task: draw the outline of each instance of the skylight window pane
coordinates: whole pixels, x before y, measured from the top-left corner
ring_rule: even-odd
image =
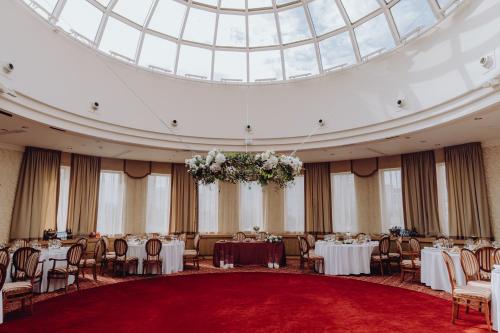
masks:
[[[57,4],[58,0],[46,0],[42,1],[37,1],[38,5],[46,10],[50,13],[52,13],[55,8],[55,7]]]
[[[276,0],[276,5],[278,6],[288,4],[292,2],[297,1],[298,0]]]
[[[186,74],[199,76],[203,78],[209,79],[211,70],[211,63],[212,51],[207,49],[182,45],[180,50],[177,73],[179,75],[185,76]]]
[[[313,75],[319,73],[316,57],[315,48],[313,44],[308,44],[286,49],[284,51],[285,68],[287,79],[293,78],[299,76]]]
[[[215,26],[215,14],[207,11],[194,8],[191,8],[189,12],[183,37],[183,39],[196,42],[213,45],[213,41]]]
[[[249,55],[249,59],[250,81],[263,80],[283,80],[282,70],[281,57],[279,50],[270,50],[272,51],[267,51],[251,52]]]
[[[381,49],[385,49],[386,50],[392,48],[395,44],[386,19],[385,20],[384,14],[381,14],[376,17],[363,24],[355,29],[355,33],[360,51],[362,57],[370,54]]]
[[[354,22],[380,8],[377,0],[342,0],[342,3],[351,21]]]
[[[453,0],[437,0],[438,3],[440,8],[444,8]]]
[[[278,38],[276,23],[275,17],[273,13],[269,13],[271,14],[248,15],[249,35],[249,43],[250,47],[266,46],[273,45],[277,45],[279,41]]]
[[[402,0],[391,8],[391,12],[394,18],[400,37],[405,37],[420,27],[421,28],[427,27],[435,23],[436,19],[427,1],[413,0]]]
[[[356,62],[355,54],[354,53],[351,40],[348,31],[324,40],[319,43],[320,50],[322,61],[323,69],[328,70],[343,65],[347,66]]]
[[[297,7],[290,10],[279,12],[279,20],[281,29],[282,41],[284,44],[306,39],[311,37],[311,35],[303,7]]]
[[[221,4],[220,6],[221,8],[240,9],[245,9],[245,0],[221,0]]]
[[[160,0],[157,5],[149,24],[149,28],[156,31],[169,35],[173,37],[178,38],[180,33],[182,24],[184,19],[186,10],[186,6],[172,0]]]
[[[109,4],[110,0],[96,0],[105,7],[107,7]]]
[[[334,30],[340,28],[345,25],[345,23],[341,15],[337,5],[334,0],[316,0],[308,4],[309,9],[317,36]]]
[[[146,34],[144,38],[143,44],[139,61],[139,65],[146,67],[149,67],[150,65],[164,69],[173,72],[175,61],[176,54],[177,50],[177,44],[169,41],[165,39],[157,37],[152,35]]]
[[[246,47],[245,17],[246,16],[240,15],[225,15],[221,14],[219,17],[217,35],[217,45],[222,46],[233,46]]]
[[[116,52],[131,59],[135,58],[136,49],[140,33],[139,30],[135,29],[128,25],[116,19],[109,17],[99,48],[106,53],[111,51]]]
[[[119,0],[113,8],[113,11],[118,14],[140,25],[143,25],[148,14],[151,8],[152,0],[144,0],[140,1],[134,0]]]
[[[232,80],[237,80],[246,81],[246,52],[239,52],[215,51],[214,68],[214,75],[213,79],[217,81]]]
[[[272,1],[270,0],[249,0],[248,3],[248,7],[249,9],[260,8],[267,8],[272,7]]]
[[[102,12],[85,0],[73,0],[67,2],[62,11],[59,22],[64,29],[68,31],[73,30],[92,41],[94,41],[102,16]]]
[[[204,4],[212,6],[217,7],[218,1],[219,0],[195,0],[192,2],[198,2],[196,3]]]

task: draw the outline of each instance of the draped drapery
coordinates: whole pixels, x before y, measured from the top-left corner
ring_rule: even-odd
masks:
[[[304,165],[304,169],[305,211],[305,231],[313,233],[328,233],[332,232],[331,192],[330,183],[330,164],[328,163],[309,163]]]
[[[146,228],[147,189],[148,181],[148,177],[138,178],[133,178],[125,174],[125,178],[124,185],[125,183],[124,206],[123,216],[124,222],[124,234],[140,234],[145,232]],[[163,204],[167,205],[168,201]]]
[[[263,204],[264,226],[264,230],[271,233],[279,233],[283,232],[285,228],[284,225],[284,190],[274,183],[270,183],[270,184],[263,186]]]
[[[227,182],[219,182],[218,216],[218,233],[223,234],[232,234],[238,231],[239,211],[239,184],[234,184]]]
[[[379,170],[369,176],[365,177],[354,176],[356,204],[356,210],[358,230],[367,233],[379,233],[382,227],[381,218],[381,212],[380,208],[381,206],[379,180]]]
[[[421,234],[428,235],[437,235],[440,231],[438,204],[438,197],[435,160],[434,151],[425,151],[421,152],[401,155],[401,168],[402,188],[404,219],[406,229],[415,230]]]
[[[194,179],[188,172],[184,164],[172,164],[172,170],[171,193],[170,226],[170,232],[175,233],[183,232],[192,233],[196,233],[198,230],[198,186]]]
[[[487,191],[482,150],[480,143],[472,143],[468,144],[460,145],[445,148],[445,158],[449,207],[449,218],[450,232],[451,236],[464,237],[468,236],[491,237],[491,223],[488,210]]]
[[[72,154],[71,162],[70,181],[68,205],[68,212],[67,227],[72,230],[73,234],[78,235],[87,235],[91,232],[96,231],[97,219],[97,214],[99,199],[100,167],[100,157]]]
[[[30,147],[27,147],[24,153],[19,176],[13,211],[10,235],[10,239],[25,238],[39,238],[43,236],[43,231],[50,228],[55,230],[56,224],[58,192],[61,152]]]

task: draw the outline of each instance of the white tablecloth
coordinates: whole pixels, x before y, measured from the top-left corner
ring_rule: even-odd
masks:
[[[378,245],[377,241],[363,244],[336,244],[333,242],[321,241],[317,241],[315,245],[315,253],[320,256],[324,257],[325,271],[325,275],[340,275],[363,274],[370,274],[370,267],[371,255],[373,251]]]
[[[421,282],[435,290],[443,290],[451,293],[451,286],[449,280],[448,272],[440,249],[429,247],[427,247],[421,250]],[[448,252],[453,260],[455,268],[455,273],[457,282],[457,286],[462,286],[466,284],[465,277],[460,262],[460,254]]]
[[[492,293],[492,317],[493,329],[498,331],[500,327],[500,270],[500,266],[496,266],[492,273],[491,277]]]
[[[183,241],[175,240],[176,241],[163,242],[161,251],[160,255],[162,259],[162,274],[170,274],[178,272],[183,270],[183,256],[185,245]],[[127,256],[133,256],[139,258],[138,269],[138,274],[142,274],[142,263],[146,256],[145,244],[137,244],[129,243]],[[155,268],[152,266],[150,266],[151,272],[155,273]]]

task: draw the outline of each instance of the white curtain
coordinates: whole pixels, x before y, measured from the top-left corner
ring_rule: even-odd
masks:
[[[448,206],[448,197],[446,177],[446,168],[445,163],[436,163],[437,179],[438,201],[438,209],[440,224],[441,232],[446,235],[449,235],[449,229]]]
[[[331,174],[332,202],[333,231],[338,232],[351,232],[355,233],[360,232],[358,224],[357,213],[354,174],[350,173],[335,173],[337,174]]]
[[[57,231],[62,232],[66,231],[67,225],[67,218],[68,208],[69,194],[70,176],[70,172],[71,168],[68,166],[61,166],[60,171],[59,197],[58,201],[57,222]]]
[[[304,214],[304,176],[300,176],[295,178],[294,183],[289,185],[285,189],[285,227],[285,232],[302,233],[304,232],[304,222],[305,217]]]
[[[148,175],[147,194],[146,221],[146,233],[160,233],[167,234],[169,229],[170,207],[171,181],[170,175]]]
[[[104,235],[108,235],[123,234],[124,224],[123,226],[124,179],[124,175],[122,172],[102,171],[100,176],[99,199],[97,229],[98,232]]]
[[[381,232],[387,233],[391,227],[396,226],[404,227],[403,203],[402,196],[401,173],[401,169],[386,169],[379,172],[381,208],[381,224],[382,228]]]
[[[239,224],[239,229],[242,231],[251,231],[254,226],[258,226],[263,230],[263,202],[262,187],[256,182],[251,182],[249,183],[243,183],[239,185],[240,191],[240,201]]]
[[[198,188],[198,200],[199,202],[198,209],[199,233],[218,233],[218,193],[219,195],[218,183],[214,183],[212,184],[200,184]]]

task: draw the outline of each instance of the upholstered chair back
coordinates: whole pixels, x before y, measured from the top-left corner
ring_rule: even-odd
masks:
[[[80,262],[81,259],[83,255],[83,246],[80,244],[73,244],[69,249],[66,256],[67,262],[67,266],[70,268],[74,268],[78,269]]]
[[[495,248],[489,246],[485,246],[480,248],[476,250],[475,255],[478,260],[480,268],[482,271],[490,273],[492,269],[493,265],[493,255],[495,251]]]
[[[384,255],[388,256],[390,247],[390,237],[388,236],[384,236],[380,239],[379,244],[379,251],[381,256]]]
[[[477,258],[473,252],[467,249],[461,249],[460,253],[460,257],[461,265],[465,275],[467,282],[470,281],[480,280],[480,267]]]
[[[79,239],[78,239],[76,243],[77,244],[78,244],[82,245],[84,253],[86,251],[88,242],[87,238],[83,238],[83,237]]]
[[[147,260],[157,260],[159,259],[159,255],[161,251],[162,247],[162,243],[159,239],[155,238],[151,238],[153,239],[149,239],[146,243],[145,248],[147,255]]]
[[[121,257],[126,256],[128,249],[128,245],[125,239],[120,238],[115,240],[114,245],[115,252],[117,257]]]
[[[446,252],[442,250],[442,254],[447,270],[449,279],[452,291],[455,289],[456,285],[456,279],[455,268],[453,260],[450,255]]]
[[[410,251],[419,256],[420,254],[421,248],[419,240],[415,238],[410,238],[409,243],[410,247]]]
[[[306,236],[306,240],[309,246],[309,248],[314,248],[315,246],[316,239],[315,239],[314,235],[307,233]]]
[[[242,232],[237,232],[235,235],[234,239],[238,241],[244,241],[246,238],[246,234]]]
[[[3,266],[8,267],[8,265],[10,260],[10,256],[8,250],[4,248],[5,249],[0,249],[0,265],[5,265]]]
[[[40,251],[36,250],[34,252],[30,254],[26,262],[25,272],[28,279],[32,280],[35,278],[40,256]]]

